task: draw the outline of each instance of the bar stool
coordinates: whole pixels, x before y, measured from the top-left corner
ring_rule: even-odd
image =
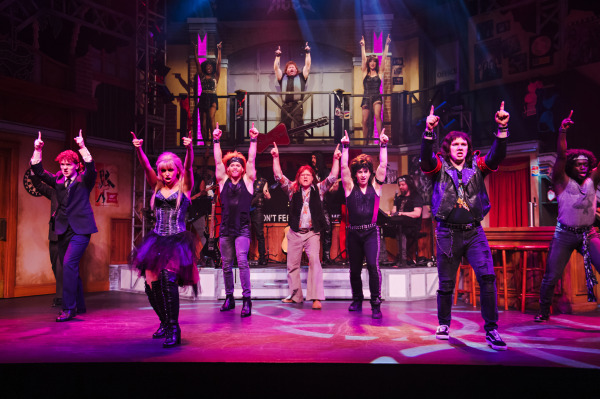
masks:
[[[455,287],[454,296],[454,300],[453,302],[455,306],[457,303],[458,294],[463,293],[468,293],[473,307],[477,307],[476,286],[476,280],[475,273],[473,269],[469,263],[461,262],[457,270]],[[463,270],[467,271],[463,278],[464,283],[466,286],[466,277],[469,277],[470,281],[469,285],[469,289],[465,288],[461,289],[458,288],[460,280],[461,275]]]
[[[494,265],[494,271],[498,274],[497,272],[502,271],[502,279],[503,285],[501,290],[497,287],[497,295],[503,294],[504,299],[504,309],[508,311],[508,294],[507,277],[507,273],[506,250],[514,250],[516,249],[514,245],[491,244],[489,248],[493,251],[501,251],[502,259],[502,264],[498,266]]]
[[[528,272],[539,272],[544,273],[546,268],[546,264],[548,249],[548,244],[544,243],[540,244],[530,244],[518,245],[515,249],[523,252],[522,264],[521,269],[522,273],[521,292],[520,296],[521,300],[521,311],[525,313],[526,299],[529,298],[539,298],[539,291],[534,293],[533,289],[536,284],[532,283],[532,290],[528,292],[527,281]],[[537,265],[528,265],[528,254],[535,255],[535,259],[541,259]]]

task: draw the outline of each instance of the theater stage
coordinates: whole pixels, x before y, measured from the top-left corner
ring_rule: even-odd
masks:
[[[162,349],[162,341],[150,338],[159,323],[144,295],[117,291],[87,294],[87,312],[68,323],[55,323],[56,309],[50,307],[52,296],[0,299],[0,354],[2,389],[37,390],[42,393],[62,388],[52,382],[82,383],[86,392],[97,393],[116,384],[136,392],[146,389],[154,393],[169,381],[157,377],[161,370],[168,370],[173,376],[180,372],[184,377],[171,393],[180,392],[190,384],[206,384],[231,391],[244,389],[285,393],[285,385],[292,379],[299,389],[308,389],[309,384],[327,383],[326,390],[350,391],[356,393],[375,391],[402,392],[408,384],[429,396],[438,389],[465,388],[465,393],[491,384],[496,393],[520,383],[525,384],[518,391],[557,393],[557,382],[569,384],[570,393],[590,386],[596,394],[600,367],[600,311],[574,315],[553,315],[549,323],[533,323],[533,314],[524,314],[516,310],[500,311],[500,333],[509,346],[508,352],[496,352],[486,345],[479,311],[460,302],[454,309],[450,341],[435,340],[434,333],[437,324],[435,299],[401,302],[385,301],[382,306],[383,320],[371,320],[368,301],[360,313],[348,313],[349,300],[324,301],[322,311],[312,310],[310,304],[288,305],[276,300],[254,300],[252,318],[240,319],[241,300],[231,312],[219,312],[221,301],[200,301],[182,300],[180,322],[183,333],[182,346],[172,349]],[[51,385],[29,385],[27,381],[38,382],[48,380]],[[245,389],[242,383],[247,380],[253,381]]]

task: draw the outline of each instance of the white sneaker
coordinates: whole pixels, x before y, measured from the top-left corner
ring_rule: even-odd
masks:
[[[493,330],[486,333],[486,341],[491,348],[498,351],[507,350],[507,345],[502,339],[497,331],[498,330]]]
[[[449,326],[445,325],[441,325],[439,326],[438,326],[435,334],[436,338],[440,340],[448,340],[449,338]]]

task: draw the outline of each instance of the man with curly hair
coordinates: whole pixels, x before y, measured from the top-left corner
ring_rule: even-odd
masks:
[[[356,312],[362,310],[362,304],[364,299],[361,276],[364,260],[368,271],[369,279],[370,300],[373,319],[381,319],[381,274],[379,262],[380,238],[380,230],[377,224],[377,218],[382,189],[386,177],[387,165],[387,147],[388,139],[384,128],[379,135],[380,146],[378,167],[374,169],[373,161],[369,155],[362,153],[349,162],[349,147],[350,141],[347,132],[342,139],[341,177],[346,203],[348,220],[346,241],[348,257],[350,266],[350,280],[353,300],[348,310]]]
[[[547,266],[540,289],[540,309],[533,321],[542,322],[549,320],[550,308],[553,297],[555,285],[562,275],[573,250],[578,250],[584,257],[584,262],[589,301],[596,301],[593,289],[597,282],[593,272],[592,265],[600,272],[600,239],[597,232],[592,226],[595,220],[596,200],[596,190],[600,181],[600,173],[598,168],[590,169],[598,162],[593,154],[587,150],[579,149],[567,150],[567,142],[566,137],[568,129],[574,124],[571,118],[573,110],[568,117],[563,120],[559,130],[557,148],[557,158],[553,168],[552,179],[558,202],[558,216],[556,229],[550,245],[547,261]]]
[[[432,105],[430,114],[426,120],[426,130],[423,134],[421,153],[421,167],[424,173],[432,179],[433,186],[432,201],[432,214],[436,221],[436,241],[439,288],[437,292],[437,304],[439,325],[435,334],[437,339],[448,340],[453,296],[457,271],[462,257],[466,256],[474,271],[480,287],[481,313],[485,323],[486,341],[494,350],[506,350],[507,346],[497,331],[498,324],[497,294],[493,264],[490,248],[485,234],[481,226],[481,222],[490,209],[490,203],[484,182],[486,176],[497,169],[506,154],[509,115],[504,109],[504,101],[495,115],[495,120],[498,125],[496,139],[486,157],[479,156],[479,152],[473,150],[469,136],[463,132],[453,131],[447,134],[442,143],[440,154],[433,154],[434,130],[439,121]]]

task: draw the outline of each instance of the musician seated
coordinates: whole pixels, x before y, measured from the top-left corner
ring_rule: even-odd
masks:
[[[408,174],[398,178],[397,182],[398,186],[394,200],[394,205],[390,214],[392,221],[397,225],[396,235],[398,246],[398,250],[397,261],[399,266],[412,266],[416,263],[418,251],[418,234],[420,230],[423,204],[422,198],[412,178]],[[403,237],[406,241],[406,249],[405,254],[403,254]]]
[[[188,222],[192,223],[200,242],[204,246],[208,237],[207,226],[207,218],[211,211],[211,206],[216,186],[213,175],[205,167],[198,168],[194,176],[194,187],[192,191],[191,204],[188,211]]]

